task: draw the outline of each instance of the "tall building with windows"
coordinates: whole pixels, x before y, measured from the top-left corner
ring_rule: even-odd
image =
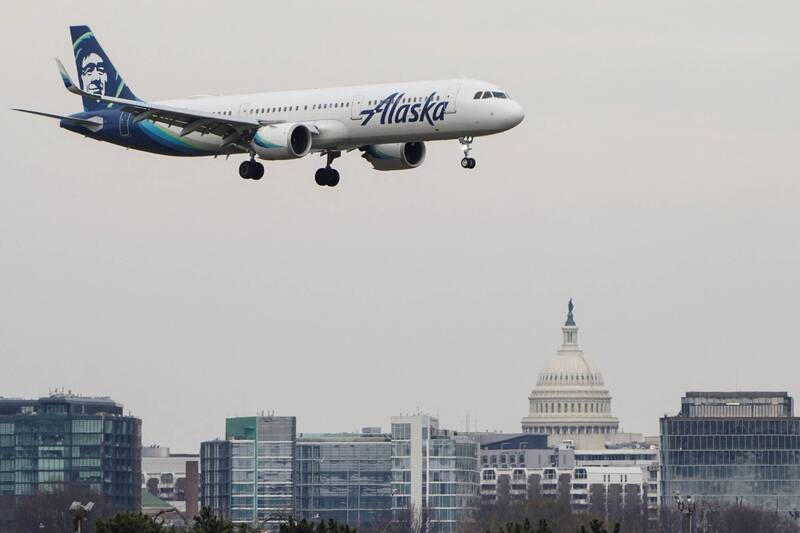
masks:
[[[665,416],[660,419],[663,505],[677,491],[684,495],[690,495],[706,505],[742,502],[746,504],[780,512],[788,512],[800,508],[800,419],[794,416],[792,398],[785,392],[688,392],[682,399],[680,412],[675,416]]]
[[[392,443],[390,436],[366,427],[362,433],[314,434],[301,434],[297,441],[297,474],[295,490],[296,517],[314,521],[324,521],[331,519],[359,528],[367,526],[378,527],[387,525],[391,518]]]
[[[296,418],[291,416],[255,416],[230,418],[226,419],[226,437],[224,441],[209,441],[201,443],[201,489],[203,506],[207,506],[216,512],[230,518],[235,523],[254,524],[266,530],[275,530],[290,517],[295,516],[294,493],[296,446]]]
[[[569,301],[567,320],[562,328],[563,342],[555,357],[550,360],[540,372],[536,384],[529,397],[529,414],[522,419],[522,432],[548,434],[550,446],[556,446],[565,440],[573,441],[576,448],[602,449],[606,444],[641,441],[643,435],[619,433],[619,420],[612,415],[610,394],[598,369],[588,362],[578,344],[578,328],[574,320],[572,300]]]
[[[479,445],[474,439],[445,430],[439,429],[438,419],[428,415],[419,415],[392,417],[392,509],[395,519],[403,520],[407,517],[413,522],[425,521],[432,531],[447,533],[454,532],[458,522],[469,518],[471,514],[479,505]]]
[[[34,400],[0,398],[0,496],[20,498],[40,492],[58,492],[75,485],[85,486],[102,497],[114,511],[139,511],[141,499],[141,419],[123,414],[123,406],[106,397],[88,397],[58,393]]]

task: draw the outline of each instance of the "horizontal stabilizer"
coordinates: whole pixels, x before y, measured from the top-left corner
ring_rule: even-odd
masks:
[[[53,114],[39,111],[15,108],[11,110],[31,114],[62,120],[68,121],[74,124],[84,126],[93,131],[102,128],[102,120],[99,116],[92,119],[83,119],[62,115]]]

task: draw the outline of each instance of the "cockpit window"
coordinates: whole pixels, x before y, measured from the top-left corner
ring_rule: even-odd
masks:
[[[495,98],[500,98],[505,99],[509,97],[505,94],[505,93],[496,91],[492,93]]]
[[[474,95],[474,99],[480,99],[482,97],[483,93],[483,91],[479,91]]]
[[[482,98],[484,99],[491,98],[492,98],[492,92],[490,91],[485,91]]]

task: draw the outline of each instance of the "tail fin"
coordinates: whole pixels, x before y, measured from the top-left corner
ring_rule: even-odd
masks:
[[[79,80],[81,89],[89,93],[133,100],[139,100],[126,84],[95,36],[88,26],[70,26],[71,37]],[[113,106],[115,104],[106,104],[87,97],[83,97],[84,110],[91,111]]]

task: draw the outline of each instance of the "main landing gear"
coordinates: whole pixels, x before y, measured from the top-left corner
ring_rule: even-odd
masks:
[[[466,137],[462,137],[458,139],[461,146],[462,152],[464,153],[464,157],[461,161],[462,168],[468,169],[472,169],[476,167],[476,162],[474,158],[469,157],[472,147],[473,137],[468,136]]]
[[[339,172],[331,167],[333,160],[341,156],[341,151],[326,151],[327,159],[326,167],[318,169],[315,174],[315,180],[318,185],[334,187],[339,184],[340,178]]]
[[[252,156],[249,161],[245,161],[240,164],[239,171],[240,176],[244,179],[260,180],[264,174],[264,166],[260,162],[256,162]]]

